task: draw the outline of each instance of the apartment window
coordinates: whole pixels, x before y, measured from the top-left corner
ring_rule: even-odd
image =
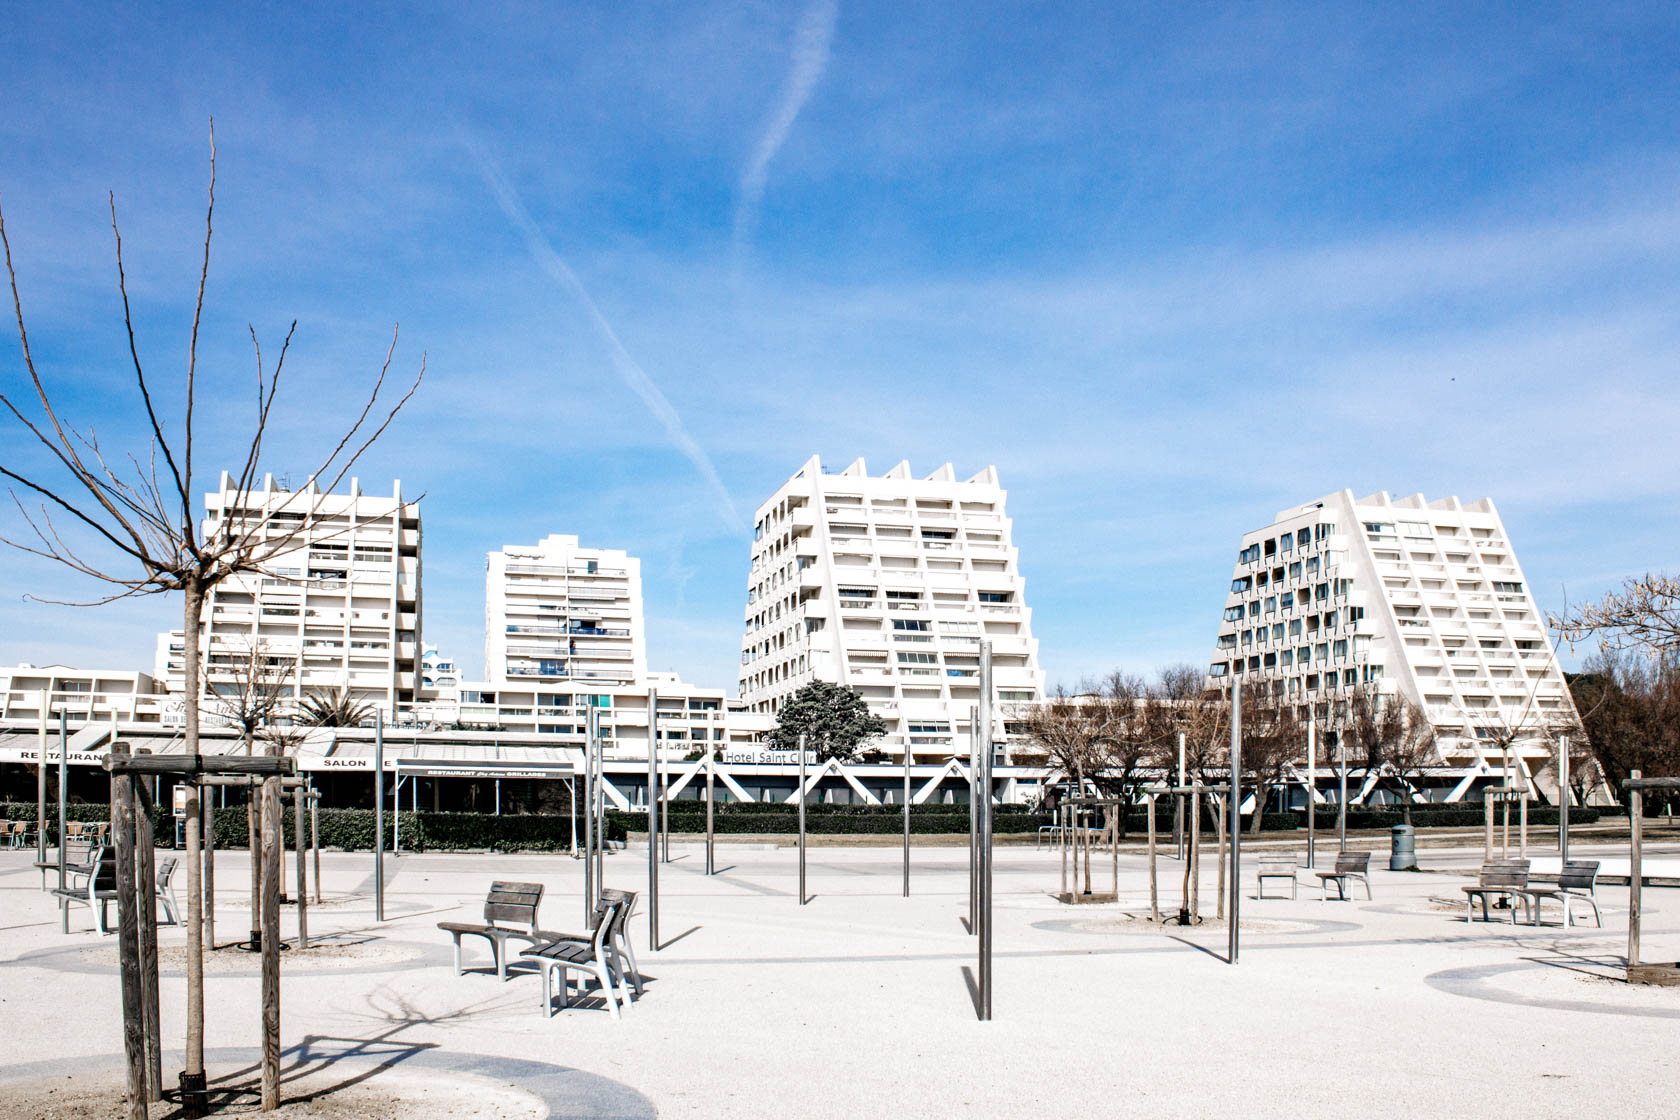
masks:
[[[1218,642],[1218,648],[1225,649],[1235,648],[1236,642],[1236,634],[1224,634],[1219,637]]]
[[[1301,578],[1303,570],[1303,561],[1294,561],[1289,566],[1289,578],[1293,580]]]
[[[1260,556],[1260,545],[1257,543],[1241,550],[1239,554],[1239,563],[1248,563],[1257,561]]]
[[[838,589],[838,594],[842,597],[869,598],[873,597],[874,593],[874,589],[869,589],[850,587],[842,587]]]
[[[1013,592],[996,592],[980,591],[978,595],[978,601],[982,603],[1005,604],[1012,602]]]
[[[1266,598],[1265,603],[1265,614],[1270,615],[1276,613],[1277,603],[1277,598],[1274,596]]]
[[[894,618],[892,628],[895,631],[931,632],[932,622],[925,620],[908,620]]]
[[[1215,663],[1210,665],[1209,676],[1216,678],[1225,677],[1228,673],[1228,663]]]
[[[1321,583],[1316,585],[1314,592],[1314,598],[1318,601],[1328,601],[1329,597],[1329,583]]]
[[[1242,645],[1247,646],[1252,645],[1254,632],[1252,629],[1245,629],[1242,633]]]
[[[1286,669],[1292,667],[1293,656],[1291,651],[1285,650],[1280,655],[1280,666]]]
[[[1282,623],[1277,623],[1272,626],[1271,631],[1271,637],[1274,642],[1281,642],[1284,637],[1284,627]]]
[[[1300,619],[1293,619],[1289,624],[1289,631],[1290,636],[1298,638],[1302,635],[1303,629],[1303,621]]]
[[[1277,538],[1271,538],[1264,542],[1264,554],[1267,556],[1272,556],[1276,554],[1277,550]]]
[[[1408,521],[1397,522],[1399,533],[1408,537],[1428,538],[1432,536],[1429,524]]]
[[[897,652],[897,660],[899,664],[912,665],[928,665],[937,664],[937,656],[931,653],[907,652]]]
[[[1308,577],[1314,576],[1318,574],[1320,567],[1320,558],[1317,556],[1312,556],[1306,562],[1306,566],[1305,570]]]
[[[1333,656],[1338,659],[1342,659],[1347,656],[1348,646],[1346,639],[1338,639],[1333,644]]]
[[[1284,532],[1279,539],[1280,549],[1287,552],[1293,548],[1294,537],[1292,532]]]
[[[1365,522],[1364,527],[1368,535],[1374,536],[1392,534],[1394,530],[1393,523],[1369,522]]]
[[[1244,615],[1244,610],[1243,606],[1239,604],[1226,609],[1224,616],[1224,621],[1241,621]]]
[[[1323,617],[1323,624],[1325,628],[1335,628],[1338,624],[1338,611],[1332,610],[1325,613]]]
[[[1231,586],[1232,592],[1239,593],[1247,592],[1251,589],[1253,582],[1251,577],[1245,576],[1233,580]]]
[[[1499,582],[1497,581],[1493,583],[1493,588],[1496,593],[1507,593],[1514,594],[1523,592],[1523,585],[1518,582]]]
[[[1314,648],[1314,655],[1317,661],[1323,662],[1328,659],[1329,649],[1328,643],[1318,643]]]

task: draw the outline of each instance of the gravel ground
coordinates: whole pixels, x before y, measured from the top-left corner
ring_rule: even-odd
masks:
[[[965,932],[967,855],[959,848],[917,848],[910,899],[901,897],[897,849],[834,847],[809,854],[809,904],[799,906],[791,851],[719,844],[716,877],[706,878],[698,848],[676,844],[661,877],[662,951],[650,952],[645,908],[633,920],[634,943],[649,981],[645,997],[615,1021],[598,1005],[540,1014],[535,977],[522,969],[498,983],[480,946],[468,943],[468,974],[455,976],[437,921],[475,918],[492,878],[545,882],[544,926],[570,929],[581,922],[581,864],[559,855],[425,855],[387,859],[387,923],[372,920],[371,856],[330,853],[322,859],[329,892],[346,901],[311,914],[311,932],[378,947],[327,968],[284,963],[282,1045],[333,1075],[393,1046],[422,1055],[428,1077],[476,1077],[534,1093],[553,1114],[592,1117],[994,1117],[1136,1113],[1154,1117],[1479,1116],[1672,1116],[1670,1087],[1680,1076],[1680,989],[1629,986],[1618,978],[1626,941],[1626,887],[1601,888],[1604,928],[1518,925],[1464,921],[1458,886],[1475,876],[1480,844],[1427,850],[1424,875],[1372,871],[1373,901],[1325,902],[1304,870],[1299,899],[1254,899],[1252,871],[1245,874],[1240,964],[1226,964],[1223,925],[1151,927],[1143,857],[1122,853],[1119,904],[1064,907],[1049,898],[1060,874],[1054,853],[1016,846],[996,852],[994,1022],[977,1023],[971,989],[976,941]],[[23,852],[0,852],[0,1116],[57,1114],[14,1110],[24,1089],[63,1069],[114,1085],[121,1045],[118,987],[107,940],[84,928],[66,937]],[[256,975],[211,971],[207,1012],[212,1045],[247,1051],[258,1044]],[[414,1061],[371,1066],[356,1090],[372,1093],[343,1116],[469,1116],[414,1095]],[[1646,889],[1645,959],[1680,961],[1680,890]],[[181,979],[162,979],[166,1078],[173,1082],[184,1025]],[[646,850],[635,847],[607,858],[607,883],[637,891],[646,886]],[[1161,907],[1176,910],[1179,864],[1162,859]],[[101,1088],[86,1080],[87,1098],[64,1115],[102,1116]],[[1571,847],[1575,859],[1626,853],[1583,837]],[[223,882],[243,872],[243,853],[218,853]],[[1212,850],[1204,857],[1203,908],[1213,911]],[[166,966],[183,935],[162,927]],[[230,906],[217,920],[234,930],[247,915]],[[212,1056],[213,1076],[240,1066]],[[1669,842],[1650,855],[1680,854]]]

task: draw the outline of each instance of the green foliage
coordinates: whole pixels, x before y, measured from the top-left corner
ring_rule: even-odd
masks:
[[[820,680],[804,685],[779,709],[777,726],[768,734],[771,745],[779,750],[797,750],[801,734],[805,735],[810,749],[814,749],[819,759],[837,758],[844,760],[854,760],[868,741],[886,733],[885,723],[870,711],[863,697],[854,689]]]
[[[336,689],[325,691],[317,690],[304,697],[299,705],[300,722],[306,725],[322,727],[355,727],[373,716],[374,710],[370,703],[356,700],[348,686],[341,686]]]

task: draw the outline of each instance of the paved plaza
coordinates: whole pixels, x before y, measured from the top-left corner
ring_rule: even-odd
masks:
[[[284,956],[282,1042],[299,1077],[415,1101],[477,1085],[488,1113],[603,1117],[1270,1116],[1669,1116],[1680,1069],[1680,989],[1631,987],[1617,979],[1626,937],[1626,887],[1599,887],[1605,927],[1545,925],[1466,924],[1459,887],[1473,878],[1482,850],[1425,848],[1421,875],[1372,871],[1374,901],[1324,902],[1304,870],[1298,899],[1255,900],[1249,861],[1240,964],[1226,965],[1223,927],[1150,929],[1144,858],[1122,854],[1120,904],[1066,907],[1048,897],[1057,884],[1056,855],[1027,846],[997,849],[994,1022],[977,1023],[969,982],[976,944],[965,932],[967,851],[959,846],[916,849],[911,898],[901,898],[897,848],[811,848],[808,906],[796,904],[796,851],[768,845],[718,845],[718,876],[705,878],[701,846],[676,844],[662,876],[662,951],[648,952],[645,909],[632,922],[648,992],[616,1023],[596,1004],[541,1015],[536,976],[522,970],[499,983],[479,942],[468,940],[469,973],[456,977],[440,920],[475,920],[491,878],[543,881],[545,928],[582,926],[582,864],[566,856],[437,854],[387,857],[387,922],[374,923],[370,854],[324,854],[325,903],[309,912],[318,947]],[[114,942],[78,907],[68,937],[25,852],[0,853],[0,1117],[51,1078],[70,1086],[120,1082],[120,1013]],[[259,1037],[256,960],[224,949],[207,965],[211,1076],[247,1070]],[[1680,890],[1646,888],[1645,958],[1680,960]],[[244,853],[218,853],[218,940],[233,940],[247,924]],[[160,926],[165,1041],[183,1038],[181,930]],[[645,848],[608,856],[607,885],[644,890]],[[1177,907],[1179,863],[1162,859],[1162,907]],[[1574,844],[1575,858],[1624,857],[1626,844]],[[1208,849],[1201,900],[1212,915],[1215,866]],[[1667,843],[1647,848],[1650,858],[1680,855]],[[164,1061],[171,1084],[180,1057]]]

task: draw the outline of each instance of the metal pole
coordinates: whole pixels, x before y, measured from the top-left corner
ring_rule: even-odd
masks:
[[[649,942],[651,951],[659,951],[658,919],[658,845],[661,789],[658,782],[657,689],[650,688],[647,699],[649,756],[647,804],[648,808]]]
[[[979,726],[980,708],[977,704],[971,719],[971,753],[970,757],[968,814],[970,819],[968,928],[970,935],[977,935],[978,887],[978,846],[979,826],[975,795],[979,765]]]
[[[1338,815],[1338,854],[1345,854],[1347,849],[1346,828],[1347,794],[1347,765],[1345,732],[1338,732],[1338,750],[1340,765]]]
[[[980,652],[979,749],[981,768],[979,779],[979,862],[980,922],[978,976],[981,1021],[992,1020],[992,966],[993,944],[992,917],[992,857],[991,780],[993,747],[991,729],[992,644],[982,640]]]
[[[318,814],[320,795],[318,791],[312,790],[309,800],[310,816],[310,840],[313,878],[314,900],[318,905],[322,902],[319,833],[319,819]]]
[[[807,735],[801,734],[798,741],[799,765],[798,790],[798,892],[800,905],[805,905],[807,900],[806,881],[806,786],[807,780],[806,765]]]
[[[294,839],[296,866],[295,872],[297,896],[296,900],[298,924],[298,948],[308,949],[307,916],[307,883],[305,814],[306,792],[301,781],[294,791]]]
[[[67,851],[66,846],[67,820],[68,742],[66,711],[61,707],[59,714],[59,748],[58,817],[58,885],[61,890],[67,886]]]
[[[1230,759],[1230,820],[1231,862],[1229,889],[1228,964],[1237,965],[1239,952],[1241,858],[1240,853],[1242,828],[1240,812],[1241,804],[1241,678],[1233,678]],[[1261,807],[1257,802],[1256,813],[1260,813]]]
[[[907,742],[904,755],[903,812],[903,897],[909,898],[910,891],[911,784],[912,751]]]
[[[1637,786],[1629,790],[1630,838],[1628,942],[1627,966],[1630,971],[1639,965],[1642,906],[1642,792]],[[1638,769],[1630,771],[1630,778],[1636,783],[1643,775]]]
[[[594,738],[595,752],[593,808],[596,822],[595,845],[594,903],[598,907],[604,891],[604,854],[609,840],[605,812],[606,808],[604,770],[604,737],[597,714],[596,731]]]
[[[400,824],[401,788],[404,780],[401,772],[399,759],[395,777],[393,795],[393,838],[392,853],[394,857],[400,856]]]
[[[44,865],[46,861],[47,814],[46,806],[48,722],[50,715],[50,693],[43,689],[39,694],[38,717],[37,772],[38,800],[37,827],[37,863]]]
[[[661,813],[660,858],[662,862],[669,863],[670,814],[668,805],[662,805],[664,811]],[[662,800],[668,800],[669,780],[669,764],[662,752],[659,762],[659,782]]]
[[[706,819],[707,829],[705,874],[709,876],[715,874],[715,817],[714,813],[715,797],[715,749],[708,745],[706,768],[707,783],[706,788]]]
[[[1568,863],[1568,825],[1570,802],[1569,769],[1569,740],[1567,734],[1559,737],[1559,840],[1560,863]]]
[[[1307,821],[1307,852],[1306,867],[1310,870],[1315,866],[1315,822],[1316,764],[1316,728],[1315,717],[1309,716],[1307,731],[1307,794],[1306,799]]]
[[[383,727],[383,709],[375,709],[375,851],[376,855],[375,886],[376,920],[384,921],[384,872],[383,867],[384,845],[383,829],[385,788],[384,782]]]
[[[584,754],[584,780],[583,799],[585,820],[584,874],[585,878],[583,904],[586,925],[594,914],[596,896],[594,848],[595,838],[594,800],[593,791],[594,742],[597,731],[597,711],[592,697],[587,697],[588,707],[586,713],[586,738]]]

